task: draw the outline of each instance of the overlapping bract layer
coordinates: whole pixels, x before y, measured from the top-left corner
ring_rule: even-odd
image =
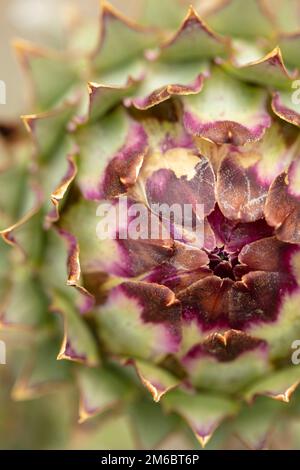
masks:
[[[119,370],[89,369],[108,359],[133,364],[141,381],[166,409],[177,412],[189,425],[203,445],[224,417],[236,414],[243,399],[250,401],[257,395],[266,395],[286,402],[300,381],[300,372],[290,364],[291,344],[300,334],[300,324],[296,306],[299,296],[300,201],[299,196],[299,110],[292,100],[292,84],[299,74],[289,70],[298,66],[296,53],[297,33],[290,36],[283,25],[278,25],[282,3],[278,2],[278,18],[271,15],[268,2],[247,1],[249,28],[242,27],[238,12],[246,6],[239,0],[231,0],[206,13],[207,22],[217,29],[215,34],[191,7],[178,32],[161,41],[157,28],[141,27],[127,21],[107,5],[103,6],[100,44],[86,61],[49,54],[30,48],[19,48],[37,90],[36,110],[48,112],[24,117],[25,122],[36,143],[36,154],[33,178],[39,188],[33,208],[16,226],[17,215],[2,232],[4,240],[22,248],[33,271],[17,268],[11,294],[1,313],[2,324],[10,325],[19,323],[36,327],[47,322],[47,305],[64,317],[64,339],[58,358],[83,363],[78,372],[82,395],[81,420],[115,405],[121,398],[117,391]],[[194,235],[193,220],[182,238],[126,239],[99,240],[96,233],[98,204],[105,199],[113,205],[126,195],[131,203],[140,202],[150,214],[152,204],[191,204],[195,212],[198,204],[204,207],[204,244]],[[13,305],[37,278],[41,289],[34,287],[29,314]],[[28,397],[47,382],[58,382],[51,374],[35,384],[23,379],[21,390]],[[40,240],[39,254],[33,253],[32,236]],[[108,392],[98,396],[98,381]],[[49,78],[55,76],[59,79],[49,87]],[[42,302],[42,320],[36,315]]]

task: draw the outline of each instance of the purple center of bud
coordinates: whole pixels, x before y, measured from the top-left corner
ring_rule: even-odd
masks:
[[[234,273],[234,267],[239,264],[238,257],[238,253],[228,253],[224,248],[224,246],[220,247],[216,247],[214,250],[207,253],[209,258],[209,268],[213,271],[215,275],[219,276],[221,278],[229,278],[236,281],[236,277]]]

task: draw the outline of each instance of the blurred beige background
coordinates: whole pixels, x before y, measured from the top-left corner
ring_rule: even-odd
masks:
[[[0,58],[0,79],[6,83],[6,104],[0,104],[0,121],[15,121],[21,113],[30,111],[26,108],[26,87],[12,47],[12,41],[16,38],[22,38],[43,45],[62,48],[65,43],[65,35],[68,21],[78,14],[96,21],[95,11],[99,11],[99,0],[0,0],[0,33],[1,37]],[[133,15],[134,6],[139,0],[111,0],[110,2],[119,8],[125,13]]]

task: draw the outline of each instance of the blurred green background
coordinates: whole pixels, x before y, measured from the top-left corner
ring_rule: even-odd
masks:
[[[7,105],[0,105],[0,121],[15,120],[20,114],[30,111],[26,107],[26,89],[23,77],[12,47],[12,41],[18,37],[41,45],[62,48],[66,45],[68,30],[73,22],[85,20],[96,23],[95,11],[99,8],[99,0],[0,0],[0,34],[1,38],[0,57],[0,79],[5,82],[7,89]],[[125,13],[131,14],[137,10],[138,0],[112,0],[110,3],[116,6]]]

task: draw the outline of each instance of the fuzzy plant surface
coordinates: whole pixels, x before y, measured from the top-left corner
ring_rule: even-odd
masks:
[[[300,75],[300,0],[240,0],[188,3],[180,0],[143,0],[132,14],[138,23],[123,16],[107,3],[102,2],[96,42],[93,28],[80,24],[70,32],[68,51],[47,50],[18,40],[15,47],[31,89],[31,114],[22,117],[29,136],[5,137],[1,149],[0,332],[8,345],[8,365],[1,370],[0,417],[1,446],[128,449],[235,448],[300,449],[300,368],[295,343],[300,337],[300,100],[297,91]],[[127,236],[134,221],[135,202],[160,230],[155,240],[141,229],[139,237]],[[98,237],[99,210],[104,204],[112,213],[117,207],[123,226],[109,227],[110,237]],[[188,204],[193,210],[183,226],[172,214],[162,217],[155,207],[175,205],[183,209]],[[30,438],[14,431],[23,427],[27,416],[34,416],[38,430],[47,422],[51,438],[38,431]],[[201,206],[202,238],[195,228]],[[9,431],[8,420],[16,415],[15,428]],[[167,223],[172,229],[167,237],[162,227]],[[79,426],[76,407],[79,403]]]

